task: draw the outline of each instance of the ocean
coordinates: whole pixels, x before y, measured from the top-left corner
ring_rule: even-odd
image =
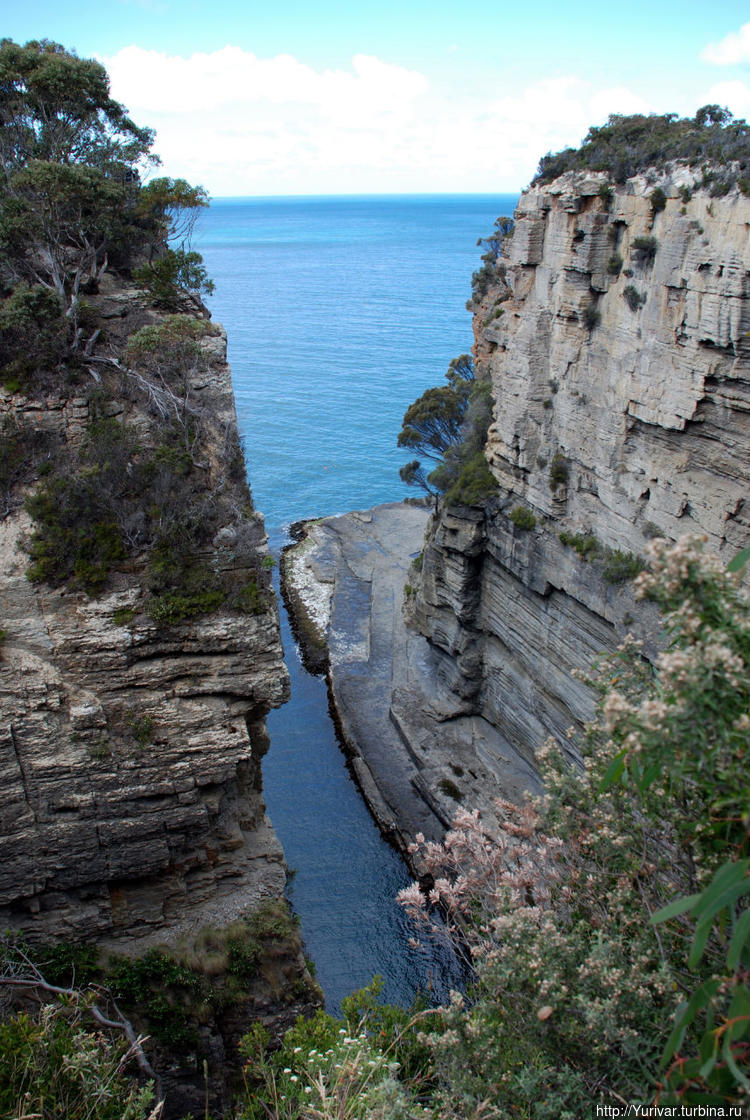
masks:
[[[263,512],[273,552],[282,548],[293,521],[368,507],[412,494],[399,480],[398,469],[410,456],[395,445],[405,408],[429,386],[440,384],[451,359],[471,349],[471,318],[465,307],[481,253],[476,240],[491,233],[496,216],[513,213],[517,195],[219,198],[200,216],[194,241],[217,288],[208,303],[214,317],[226,327],[238,418],[255,505]],[[427,945],[417,953],[408,946],[412,932],[393,898],[410,877],[400,857],[380,836],[350,776],[330,718],[325,682],[304,671],[283,610],[282,634],[292,685],[291,702],[267,717],[272,746],[263,761],[265,801],[293,873],[287,893],[301,920],[305,944],[332,1013],[338,1013],[343,996],[382,974],[386,999],[406,1005],[419,990],[429,989],[436,1000],[461,983],[461,971],[444,949]]]
[[[227,328],[238,415],[255,502],[271,530],[302,518],[343,512],[401,498],[406,493],[397,469],[410,457],[395,446],[405,408],[428,387],[440,383],[451,359],[471,348],[471,318],[466,309],[472,272],[481,264],[477,239],[490,233],[497,215],[512,212],[518,196],[428,196],[219,199],[200,217],[195,242],[217,287],[209,303],[215,318]]]

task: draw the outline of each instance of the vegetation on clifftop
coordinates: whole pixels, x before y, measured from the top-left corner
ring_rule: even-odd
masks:
[[[735,119],[729,111],[717,105],[707,105],[698,110],[694,118],[680,118],[674,113],[659,115],[611,115],[605,125],[592,127],[578,149],[567,148],[558,153],[545,155],[540,161],[534,184],[545,184],[570,171],[590,170],[607,172],[618,183],[630,177],[650,169],[663,170],[671,163],[684,163],[703,172],[702,185],[708,187],[713,195],[725,194],[736,182],[745,193],[750,193],[750,127],[743,119]],[[654,209],[660,208],[658,194]]]
[[[73,397],[89,418],[83,438],[68,439],[32,429],[8,416],[0,431],[0,475],[6,516],[22,503],[30,483],[38,486],[24,501],[35,525],[28,541],[29,579],[101,593],[114,570],[137,558],[147,562],[147,612],[158,625],[171,625],[225,605],[248,614],[264,611],[267,577],[259,568],[242,581],[221,573],[210,562],[213,536],[226,514],[223,492],[235,487],[235,504],[251,507],[236,427],[219,425],[200,396],[221,356],[200,297],[212,289],[199,255],[188,247],[194,221],[208,200],[204,189],[165,177],[142,181],[158,161],[151,153],[152,131],[134,125],[123,106],[111,99],[105,68],[45,40],[20,46],[7,39],[0,46],[0,379],[6,391],[33,399],[52,394],[64,407]],[[126,299],[121,323],[98,313],[99,290],[106,272],[143,289],[143,300]]]

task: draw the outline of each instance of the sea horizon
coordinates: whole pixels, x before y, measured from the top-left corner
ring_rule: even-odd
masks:
[[[298,195],[217,198],[199,215],[194,241],[217,288],[207,302],[214,317],[226,327],[240,430],[245,442],[249,478],[256,505],[271,530],[305,518],[368,507],[417,494],[399,479],[399,468],[411,457],[396,445],[405,409],[428,387],[441,384],[450,361],[472,347],[471,315],[467,311],[472,272],[481,267],[480,239],[491,234],[496,217],[514,209],[518,194],[432,194],[418,195]]]

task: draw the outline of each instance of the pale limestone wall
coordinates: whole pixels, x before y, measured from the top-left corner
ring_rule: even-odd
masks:
[[[606,584],[600,563],[586,563],[559,539],[559,532],[592,532],[606,547],[641,554],[654,532],[673,540],[688,531],[703,533],[712,547],[728,559],[749,542],[750,503],[750,200],[737,192],[716,200],[700,190],[685,204],[677,191],[694,177],[680,169],[669,179],[634,179],[617,189],[609,207],[598,195],[605,176],[574,173],[524,194],[517,209],[515,234],[506,244],[505,273],[474,308],[475,353],[479,375],[491,378],[496,403],[487,456],[502,489],[484,512],[458,507],[442,513],[425,551],[419,596],[409,610],[414,626],[429,639],[437,658],[436,685],[456,714],[477,713],[529,757],[549,734],[565,744],[567,728],[591,717],[594,696],[573,676],[632,630],[644,640],[647,655],[662,641],[654,608],[635,602],[628,584]],[[656,237],[654,262],[637,263],[630,255],[635,237]],[[519,503],[534,511],[538,523],[532,531],[519,530],[507,515]],[[550,487],[550,467],[556,452],[567,462],[568,484]],[[667,195],[667,207],[654,215],[648,196],[657,184]],[[632,312],[622,294],[630,284],[647,298]],[[590,332],[581,318],[587,305],[599,312],[599,323]],[[608,273],[607,262],[617,252],[624,260],[619,277]]]
[[[491,465],[502,485],[542,513],[574,529],[591,528],[607,545],[638,551],[644,544],[643,526],[649,521],[671,538],[689,530],[707,533],[712,547],[731,555],[747,540],[750,425],[750,199],[736,191],[718,200],[699,190],[686,205],[678,195],[677,184],[689,177],[685,173],[661,184],[668,197],[666,208],[654,215],[648,197],[654,185],[636,178],[617,191],[608,210],[597,194],[603,176],[568,174],[546,188],[529,190],[519,203],[516,231],[508,248],[507,279],[512,297],[499,305],[504,315],[483,325],[502,290],[491,289],[475,316],[477,360],[491,375],[497,406],[488,448]],[[567,492],[550,490],[549,463],[557,451],[570,463]],[[653,263],[637,263],[630,257],[634,238],[653,235],[658,245]],[[647,297],[644,306],[631,312],[622,294],[630,284]],[[585,305],[593,305],[602,319],[590,332],[580,318]],[[606,261],[617,252],[624,261],[618,278],[606,273]]]

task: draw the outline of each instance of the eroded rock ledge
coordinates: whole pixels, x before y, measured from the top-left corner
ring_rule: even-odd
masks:
[[[296,613],[300,631],[315,634],[318,644],[324,641],[328,652],[327,674],[332,705],[360,787],[381,829],[404,849],[418,832],[437,839],[449,825],[459,804],[468,804],[490,813],[491,799],[501,787],[512,797],[535,783],[534,770],[522,756],[481,717],[456,711],[440,679],[440,663],[428,642],[405,626],[402,606],[412,597],[429,514],[423,507],[397,503],[307,523],[302,541],[283,554],[288,606]]]

